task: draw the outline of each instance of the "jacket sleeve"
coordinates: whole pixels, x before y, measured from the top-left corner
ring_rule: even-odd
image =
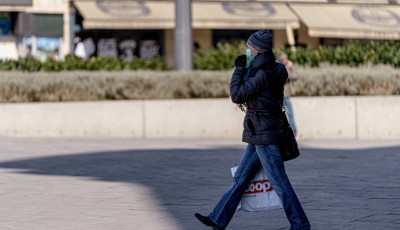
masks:
[[[232,102],[239,104],[243,104],[251,97],[258,94],[264,90],[268,84],[268,77],[265,71],[261,70],[257,71],[254,77],[251,77],[244,81],[240,74],[241,71],[236,68],[233,74],[230,86],[230,90],[231,98]],[[245,70],[247,69],[241,67]]]

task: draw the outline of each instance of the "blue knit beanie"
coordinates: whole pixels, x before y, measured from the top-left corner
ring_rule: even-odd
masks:
[[[252,34],[249,38],[246,44],[250,47],[252,48],[259,53],[264,53],[270,50],[272,50],[272,36],[271,32],[265,29],[261,30]]]

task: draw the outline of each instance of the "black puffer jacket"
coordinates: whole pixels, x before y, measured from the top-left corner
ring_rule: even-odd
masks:
[[[247,71],[246,67],[237,67],[233,74],[230,87],[231,98],[234,103],[241,104],[246,103],[247,107],[246,115],[244,119],[244,128],[242,140],[247,143],[259,145],[274,144],[280,144],[283,134],[283,127],[282,112],[284,85],[288,77],[287,71],[284,65],[279,63],[275,62],[275,58],[272,52],[258,54],[250,64],[250,72],[247,80],[244,82],[244,77]]]

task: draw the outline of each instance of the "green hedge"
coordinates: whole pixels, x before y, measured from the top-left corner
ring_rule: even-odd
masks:
[[[305,48],[298,48],[294,50],[289,49],[285,50],[284,49],[274,50],[275,54],[283,51],[288,53],[289,59],[300,65],[306,66],[317,67],[323,63],[328,63],[341,65],[356,66],[364,65],[369,63],[374,64],[387,64],[396,67],[400,67],[400,43],[392,42],[386,42],[382,43],[374,42],[364,45],[354,42],[343,46],[333,47],[322,46],[317,49]],[[150,60],[146,60],[138,58],[130,62],[120,58],[113,58],[93,57],[87,60],[74,56],[67,56],[64,61],[58,61],[50,59],[44,62],[39,61],[32,58],[21,58],[15,61],[12,60],[0,61],[0,70],[11,70],[28,71],[32,72],[39,71],[92,70],[104,70],[108,71],[117,70],[171,70],[171,67],[167,66],[163,58],[157,56]],[[245,53],[246,47],[244,42],[232,43],[218,44],[216,48],[211,48],[204,51],[200,51],[194,52],[194,64],[193,68],[196,70],[225,70],[233,68],[236,57]]]
[[[300,48],[293,51],[291,50],[284,50],[288,53],[289,59],[298,64],[307,66],[316,67],[325,62],[333,64],[353,66],[357,66],[364,65],[369,63],[374,64],[387,64],[392,65],[395,67],[400,67],[400,44],[393,41],[381,43],[375,42],[371,42],[367,45],[363,45],[358,42],[353,42],[343,46],[331,47],[321,46],[317,49],[305,48]]]
[[[239,42],[241,43],[236,43],[232,44],[228,43],[218,43],[216,48],[211,48],[204,51],[199,51],[194,53],[194,70],[224,70],[234,68],[234,62],[238,55],[246,54],[245,53],[247,47],[244,42]]]
[[[44,62],[42,62],[33,58],[21,58],[17,60],[0,60],[0,70],[7,71],[12,71],[12,70],[33,72],[40,71],[46,71],[50,72],[55,71],[87,70],[93,71],[102,70],[108,71],[123,70],[170,70],[171,68],[165,64],[164,58],[157,56],[150,60],[146,60],[141,58],[137,58],[132,61],[127,61],[122,58],[115,58],[93,57],[87,60],[81,58],[73,55],[67,55],[64,61],[58,61],[50,58]]]
[[[29,73],[16,71],[8,72],[0,72],[0,102],[30,102],[108,100],[157,99],[213,98],[226,98],[230,96],[229,84],[233,70],[225,71],[194,71],[190,73],[171,71],[117,71],[113,72],[99,71],[67,71],[55,73],[51,72],[35,72]],[[323,96],[346,95],[400,95],[400,69],[396,69],[390,66],[362,66],[357,68],[342,66],[324,65],[318,68],[298,67],[299,80],[291,83],[293,96]]]
[[[392,65],[395,67],[400,67],[400,44],[393,41],[381,43],[374,42],[364,45],[358,42],[353,42],[343,46],[332,47],[322,46],[316,49],[308,48],[296,48],[295,50],[287,49],[278,49],[273,51],[276,55],[281,52],[286,52],[290,60],[299,65],[306,66],[317,67],[323,63],[338,64],[338,65],[357,66],[364,65],[369,63],[374,64],[385,64]],[[246,47],[245,42],[233,44],[218,44],[216,48],[209,49],[204,51],[200,51],[195,54],[194,65],[194,69],[209,70],[223,70],[235,67],[234,66],[234,61],[238,55],[245,53]]]

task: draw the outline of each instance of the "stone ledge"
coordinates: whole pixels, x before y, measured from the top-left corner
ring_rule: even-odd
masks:
[[[121,137],[146,138],[241,138],[243,119],[244,114],[228,99],[186,99],[184,100],[156,100],[134,101],[82,102],[40,103],[0,104],[0,136],[15,137]],[[400,126],[397,119],[400,114],[400,96],[368,96],[364,97],[296,97],[292,98],[298,132],[307,139],[371,139],[386,140],[400,139]]]

